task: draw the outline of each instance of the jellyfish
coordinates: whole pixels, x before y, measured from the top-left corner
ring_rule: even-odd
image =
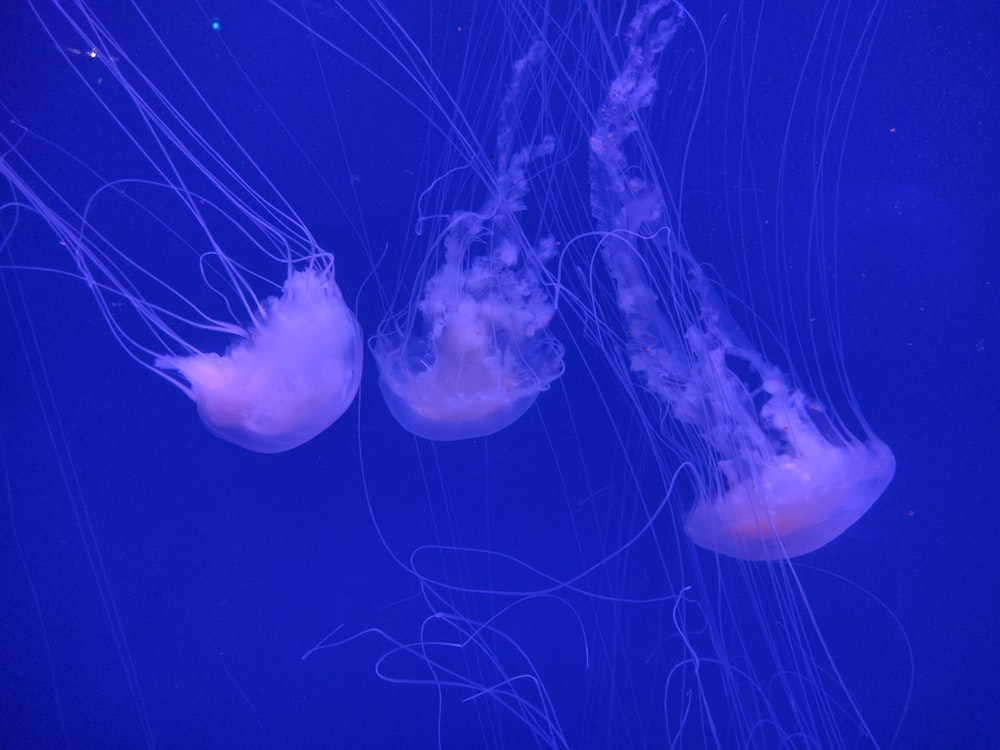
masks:
[[[209,143],[188,117],[130,57],[127,49],[86,5],[60,7],[44,28],[68,62],[83,49],[124,100],[109,96],[102,79],[74,68],[124,137],[136,149],[136,176],[104,181],[63,153],[72,174],[79,170],[94,186],[91,194],[76,201],[58,186],[58,178],[35,169],[26,153],[47,147],[43,138],[14,124],[5,136],[0,171],[16,197],[8,209],[26,208],[48,224],[69,256],[75,274],[89,286],[110,329],[130,357],[174,384],[196,404],[200,418],[211,433],[243,448],[267,454],[290,450],[317,436],[345,413],[358,391],[363,363],[361,330],[336,281],[334,255],[320,248],[308,229],[205,102],[189,78],[183,78],[200,115],[207,115],[225,141]],[[113,238],[110,227],[128,215],[132,232]],[[186,218],[162,219],[167,202],[177,202]],[[223,154],[224,145],[247,167],[242,173]],[[172,260],[154,255],[157,242],[176,253]],[[152,37],[169,60],[169,52],[153,31]],[[182,264],[187,275],[169,276]],[[168,73],[185,75],[177,63]]]
[[[563,371],[563,345],[548,331],[555,309],[546,288],[544,263],[555,257],[554,239],[546,236],[532,246],[517,218],[524,211],[531,164],[553,153],[555,140],[550,136],[518,147],[516,142],[518,110],[546,49],[537,40],[513,66],[513,74],[501,105],[494,170],[488,165],[484,177],[490,193],[480,209],[449,212],[424,268],[441,252],[442,264],[422,283],[420,294],[410,309],[385,319],[371,345],[379,370],[379,383],[388,408],[401,425],[416,436],[442,441],[482,437],[500,431],[521,417]]]
[[[737,325],[670,219],[670,210],[656,178],[630,162],[625,148],[630,138],[643,139],[638,120],[656,97],[659,58],[683,21],[684,9],[667,0],[643,5],[629,27],[628,56],[599,111],[590,141],[593,214],[599,227],[608,233],[599,245],[628,335],[626,356],[633,375],[662,404],[670,417],[692,433],[697,451],[690,460],[702,462],[706,477],[684,523],[685,532],[700,547],[733,557],[752,560],[778,560],[810,553],[837,538],[866,512],[888,486],[896,469],[893,453],[869,430],[859,439],[756,350]]]

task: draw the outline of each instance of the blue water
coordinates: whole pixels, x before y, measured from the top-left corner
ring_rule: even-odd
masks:
[[[384,407],[370,354],[358,400],[334,426],[301,448],[271,457],[247,452],[212,437],[182,394],[131,361],[113,339],[85,285],[65,275],[8,269],[17,262],[54,266],[58,245],[41,223],[23,216],[1,252],[0,389],[3,507],[0,517],[0,747],[320,748],[531,747],[538,743],[505,710],[467,690],[395,684],[375,675],[387,641],[374,634],[301,658],[335,629],[334,641],[373,628],[412,643],[432,609],[393,557],[428,543],[505,550],[564,580],[639,526],[614,486],[623,460],[601,440],[611,425],[634,430],[626,399],[609,397],[610,417],[586,398],[617,383],[607,372],[587,378],[587,352],[570,349],[566,375],[514,426],[482,440],[433,445],[404,433]],[[862,413],[897,456],[897,476],[876,505],[838,540],[797,562],[816,620],[879,745],[901,748],[993,748],[998,734],[997,564],[998,406],[1000,180],[996,134],[1000,18],[933,3],[889,2],[874,37],[849,126],[837,199],[842,352]],[[356,66],[310,44],[308,35],[269,8],[221,5],[157,11],[152,20],[206,98],[325,247],[336,254],[338,283],[370,336],[412,266],[398,260],[425,243],[414,234],[416,202],[441,155],[424,121]],[[533,655],[570,747],[667,747],[661,706],[671,607],[621,608],[614,639],[596,605],[577,597],[572,609],[530,601],[504,622],[505,631]],[[93,184],[145,172],[75,73],[107,92],[85,54],[59,54],[28,9],[18,6],[0,31],[5,62],[0,99],[32,136],[18,145],[71,196],[85,195]],[[478,102],[477,68],[463,77],[451,34],[476,32],[476,11],[460,5],[398,12],[466,102]],[[706,192],[718,185],[718,153],[695,134],[688,177],[693,253],[731,273]],[[662,594],[653,547],[641,546],[592,587],[631,596]],[[813,32],[813,22],[773,14],[762,29],[760,67],[779,71]],[[208,132],[218,134],[129,14],[116,29],[123,46],[135,31],[135,54]],[[763,155],[786,121],[765,113],[794,96],[795,75],[759,75],[762,101],[751,137]],[[474,559],[436,563],[469,579],[538,585],[536,579],[497,562],[485,573]],[[158,262],[175,246],[108,213],[106,227]],[[700,132],[718,135],[726,97],[708,98]],[[339,21],[319,2],[304,8],[319,30]],[[677,113],[654,105],[649,127],[668,133]],[[652,472],[648,448],[633,431],[630,460]],[[403,658],[387,671],[411,679],[427,673]],[[723,9],[702,10],[705,28],[720,28]],[[474,596],[456,596],[472,613],[492,610]],[[663,518],[662,541],[689,545]],[[665,162],[688,143],[665,136]],[[559,132],[585,149],[586,129]],[[484,665],[464,656],[456,664],[475,674]],[[246,165],[230,146],[221,146],[231,163]],[[733,606],[756,606],[734,591]],[[482,195],[450,209],[474,209]],[[570,320],[555,330],[572,337]]]

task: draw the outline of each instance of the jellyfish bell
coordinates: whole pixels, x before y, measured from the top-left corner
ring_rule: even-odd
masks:
[[[530,369],[525,353],[512,346],[508,348],[491,340],[503,335],[479,322],[460,324],[475,327],[470,330],[446,332],[436,346],[434,363],[422,372],[414,373],[398,350],[376,354],[382,364],[379,383],[388,408],[399,423],[412,434],[432,440],[458,440],[485,436],[498,432],[513,423],[525,413],[558,372],[543,373]],[[546,353],[543,349],[536,357],[546,366]]]
[[[801,398],[779,410],[772,402],[790,394],[782,383],[783,393],[774,393],[759,415],[766,428],[750,421],[751,434],[759,438],[768,435],[778,436],[765,445],[744,447],[754,451],[754,464],[739,471],[730,461],[721,460],[717,463],[729,486],[717,496],[701,495],[684,519],[684,531],[700,547],[733,557],[751,560],[777,560],[803,555],[825,546],[853,525],[883,493],[895,473],[895,458],[887,446],[880,440],[831,439],[823,435],[801,406]]]
[[[266,454],[289,450],[309,441],[336,421],[350,405],[359,389],[363,358],[361,327],[344,301],[331,269],[325,270],[308,269],[293,272],[285,282],[281,296],[265,299],[259,319],[244,339],[232,345],[224,354],[208,353],[160,357],[154,364],[159,368],[178,372],[188,382],[185,392],[195,401],[201,420],[214,435],[244,448]]]

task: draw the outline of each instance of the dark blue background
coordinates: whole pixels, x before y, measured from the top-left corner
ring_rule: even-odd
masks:
[[[0,417],[5,487],[0,546],[0,746],[136,747],[145,744],[118,646],[126,641],[157,747],[427,747],[435,745],[437,696],[429,689],[384,684],[372,672],[385,646],[373,638],[302,660],[301,655],[341,623],[345,634],[373,625],[405,632],[424,615],[413,583],[387,556],[364,503],[359,445],[379,452],[425,452],[397,428],[382,406],[370,359],[358,404],[319,438],[283,456],[253,455],[217,440],[201,428],[191,403],[129,360],[114,342],[82,283],[53,274],[5,272],[0,324]],[[914,694],[896,747],[992,747],[998,734],[997,541],[998,252],[997,79],[1000,20],[995,9],[890,2],[874,42],[850,129],[841,195],[844,284],[854,292],[843,315],[848,369],[866,417],[898,457],[897,477],[874,509],[814,561],[866,589],[898,617],[913,648]],[[384,310],[369,281],[371,253],[412,243],[412,211],[426,154],[419,117],[401,112],[396,98],[351,66],[327,67],[300,32],[268,10],[209,7],[175,9],[153,19],[213,105],[338,261],[338,281],[370,333]],[[114,180],[135,168],[115,145],[120,138],[24,8],[13,8],[0,31],[5,64],[0,97],[22,123]],[[493,522],[499,539],[516,523],[545,524],[545,473],[545,435],[572,430],[558,387],[510,431],[463,448],[444,447],[435,457],[444,469],[538,478],[534,493],[502,495],[503,481],[453,513],[455,525]],[[874,664],[895,672],[855,687],[883,742],[892,732],[905,679],[901,640],[884,613],[871,614],[843,584],[818,578],[811,593],[822,622],[833,632],[865,632],[852,617],[873,617],[872,640],[840,653],[846,675]],[[379,476],[379,487],[396,486],[379,507],[404,550],[407,525],[426,523],[418,475]],[[27,218],[9,241],[2,264],[33,259],[52,237]],[[484,745],[471,709],[452,695],[448,742],[459,747]],[[39,167],[57,173],[65,191],[83,195],[92,181],[39,147]],[[431,37],[456,24],[460,9],[421,10],[408,19]],[[784,42],[812,32],[804,28],[765,28],[764,48],[778,55]],[[333,110],[349,155],[346,164],[333,128]],[[113,606],[123,637],[115,639],[106,610]],[[356,195],[359,204],[338,208],[332,198]],[[583,723],[566,727],[569,737],[587,736]],[[256,85],[274,111],[267,112],[248,84]],[[319,3],[306,9],[324,21]]]

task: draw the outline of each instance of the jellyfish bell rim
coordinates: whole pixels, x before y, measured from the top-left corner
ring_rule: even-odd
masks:
[[[703,494],[684,518],[684,531],[700,548],[736,559],[758,561],[779,561],[807,554],[823,547],[837,538],[863,516],[879,498],[892,480],[896,467],[895,456],[884,442],[874,437],[866,441],[852,441],[844,445],[827,444],[822,451],[799,457],[777,455],[750,476],[730,483],[730,489],[710,499]]]

